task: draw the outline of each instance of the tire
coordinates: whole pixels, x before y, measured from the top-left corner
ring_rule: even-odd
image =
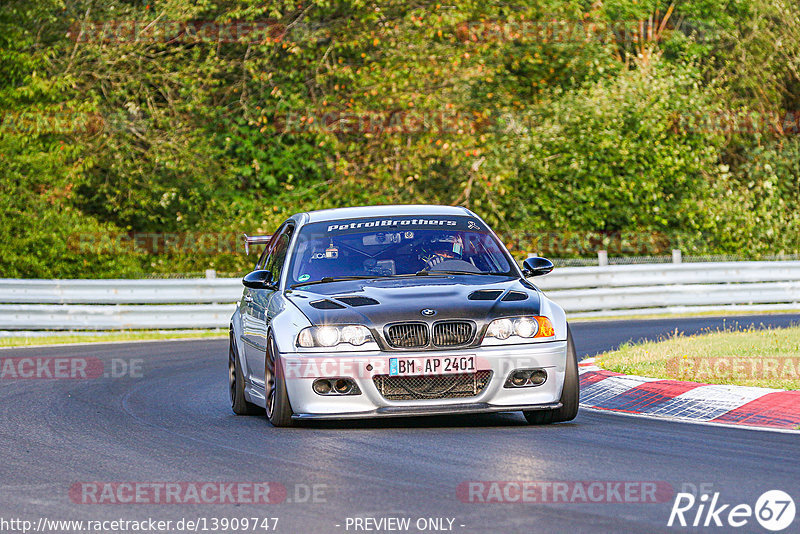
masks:
[[[229,392],[232,411],[237,415],[255,415],[264,412],[260,407],[247,401],[244,394],[244,378],[239,359],[235,349],[233,338],[231,332],[229,348]]]
[[[522,411],[528,423],[536,425],[570,421],[574,419],[578,413],[579,403],[579,383],[577,358],[571,331],[568,325],[567,330],[567,356],[565,380],[560,400],[562,407],[557,409],[545,410],[538,410]]]
[[[268,337],[265,366],[265,390],[267,419],[274,427],[288,427],[294,424],[292,418],[293,412],[289,400],[285,380],[285,374],[282,370],[280,355],[271,332]]]

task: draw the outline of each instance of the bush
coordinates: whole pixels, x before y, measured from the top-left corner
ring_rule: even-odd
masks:
[[[491,195],[502,199],[503,208],[498,215],[514,227],[538,231],[604,232],[609,233],[631,232],[670,236],[670,240],[704,234],[714,226],[708,211],[714,183],[719,180],[720,135],[688,127],[688,123],[698,109],[709,110],[713,105],[714,90],[701,85],[699,72],[693,67],[677,67],[657,60],[651,64],[621,74],[613,80],[589,84],[578,90],[566,92],[555,91],[551,100],[527,117],[527,123],[521,130],[508,132],[503,139],[504,149],[494,163],[498,178]],[[560,253],[587,254],[593,250],[569,250]],[[638,250],[638,253],[658,254],[664,250]],[[653,246],[677,243],[654,240]]]

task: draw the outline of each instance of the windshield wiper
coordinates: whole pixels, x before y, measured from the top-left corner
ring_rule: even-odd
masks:
[[[386,275],[385,278],[398,278],[420,276],[436,276],[460,274],[491,275],[511,276],[506,273],[488,272],[473,272],[467,271],[445,270],[421,270],[411,274],[404,274]]]
[[[371,276],[354,276],[332,277],[324,277],[320,280],[303,282],[294,284],[290,286],[291,290],[301,286],[312,285],[324,283],[329,283],[333,282],[346,281],[368,279],[380,278],[383,276],[377,275]]]
[[[446,270],[434,270],[432,271],[421,271],[415,274],[418,275],[428,275],[447,274],[451,274],[459,275],[463,274],[472,275],[483,275],[506,276],[512,276],[507,273],[501,272],[476,272],[468,271]]]

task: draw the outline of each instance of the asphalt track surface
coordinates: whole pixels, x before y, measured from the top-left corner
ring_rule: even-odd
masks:
[[[141,377],[76,380],[3,380],[0,387],[0,519],[149,519],[278,517],[278,533],[346,533],[347,517],[411,517],[411,533],[418,518],[438,517],[455,518],[452,531],[468,533],[728,531],[732,528],[684,529],[666,526],[673,500],[657,503],[563,503],[493,504],[461,502],[455,490],[464,481],[663,481],[676,490],[702,485],[720,494],[720,503],[752,505],[765,490],[781,489],[793,495],[800,508],[800,436],[796,435],[645,419],[584,410],[572,423],[538,427],[526,425],[520,414],[508,414],[312,424],[290,429],[272,428],[263,417],[236,417],[230,412],[227,395],[226,340],[205,340],[19,349],[0,351],[0,356],[73,356],[143,360]],[[280,504],[95,504],[75,504],[68,495],[72,484],[84,482],[277,481],[288,488],[288,501]],[[574,323],[575,342],[581,358],[617,346],[624,341],[663,336],[676,329],[687,333],[724,325],[721,318]],[[783,327],[800,318],[795,315],[738,318],[739,326],[769,324]],[[302,502],[306,485],[324,488],[316,503]],[[765,532],[753,518],[737,532]],[[800,516],[786,532],[800,531]]]

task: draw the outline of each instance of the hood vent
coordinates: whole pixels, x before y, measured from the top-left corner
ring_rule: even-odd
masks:
[[[501,290],[479,290],[472,293],[468,296],[468,300],[483,301],[496,300],[504,292]]]
[[[376,305],[380,303],[372,298],[361,296],[338,296],[334,298],[338,301],[353,307],[365,306],[372,305]]]
[[[310,303],[310,307],[311,306],[317,309],[325,310],[342,309],[346,307],[333,301],[326,299],[315,301]]]
[[[525,293],[517,291],[509,291],[501,300],[506,302],[513,301],[519,301],[526,300],[529,296]]]

